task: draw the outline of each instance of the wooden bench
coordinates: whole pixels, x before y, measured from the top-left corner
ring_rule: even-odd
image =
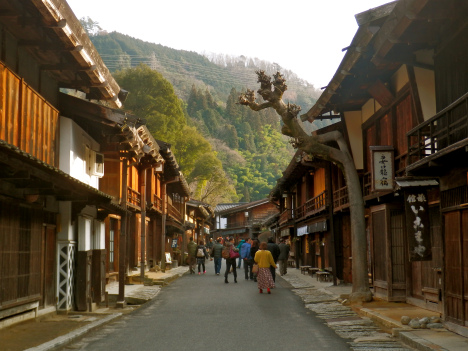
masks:
[[[319,271],[317,272],[316,273],[317,281],[323,282],[327,282],[332,280],[333,277],[331,273],[326,271]]]
[[[319,270],[320,272],[320,269],[315,267],[310,267],[309,269],[308,267],[308,272],[310,276],[312,276],[318,272]]]
[[[300,269],[302,274],[306,274],[307,273],[309,268],[311,268],[311,266],[300,266]]]

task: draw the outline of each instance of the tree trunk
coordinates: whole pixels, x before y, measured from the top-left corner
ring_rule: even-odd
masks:
[[[293,146],[309,154],[328,161],[334,162],[342,167],[348,189],[348,195],[350,207],[352,247],[352,263],[353,285],[352,293],[350,297],[350,301],[372,301],[372,295],[369,288],[367,269],[367,242],[365,226],[364,204],[359,177],[347,145],[341,133],[337,131],[326,133],[322,135],[308,135],[299,122],[297,116],[300,110],[299,106],[283,103],[282,96],[287,87],[285,81],[279,72],[275,75],[273,80],[262,71],[257,72],[261,87],[258,92],[266,102],[259,105],[255,100],[255,93],[250,90],[239,96],[239,103],[248,106],[255,112],[266,108],[274,108],[281,117],[284,123],[282,133],[293,138]],[[330,143],[338,143],[338,148],[330,146]]]

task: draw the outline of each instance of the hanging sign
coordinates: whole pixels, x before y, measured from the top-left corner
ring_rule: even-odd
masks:
[[[405,190],[405,201],[406,223],[409,248],[409,255],[410,261],[425,261],[432,260],[432,251],[428,207],[426,191],[421,189]]]
[[[372,190],[377,192],[380,191],[392,191],[394,184],[394,152],[392,146],[370,146],[371,156]]]

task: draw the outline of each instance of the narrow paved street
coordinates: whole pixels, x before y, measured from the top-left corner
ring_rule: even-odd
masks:
[[[133,313],[87,335],[83,338],[61,349],[66,350],[173,350],[291,350],[349,350],[346,341],[342,339],[320,319],[315,317],[304,305],[301,299],[290,290],[281,278],[277,278],[277,288],[273,290],[271,296],[265,293],[259,294],[255,282],[245,280],[243,269],[238,272],[238,284],[234,283],[232,274],[229,275],[229,284],[225,284],[223,276],[216,276],[214,272],[213,261],[209,261],[206,275],[186,275],[162,290],[157,297]]]

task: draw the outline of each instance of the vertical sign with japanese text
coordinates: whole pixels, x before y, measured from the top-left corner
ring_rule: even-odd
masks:
[[[432,250],[428,209],[428,205],[426,191],[421,189],[405,191],[405,203],[406,221],[410,261],[427,261],[432,259]]]
[[[384,191],[393,190],[394,182],[394,175],[393,148],[389,146],[371,146],[370,148],[372,160],[372,187],[373,191]]]

